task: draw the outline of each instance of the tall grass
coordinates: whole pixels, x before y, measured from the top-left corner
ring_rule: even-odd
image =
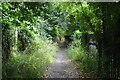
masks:
[[[97,59],[97,51],[94,50],[94,48],[90,48],[90,51],[89,49],[90,52],[87,52],[81,45],[81,41],[80,40],[77,40],[73,41],[73,42],[70,46],[67,51],[68,55],[78,66],[80,69],[82,78],[83,77],[96,77],[97,73],[98,66]]]
[[[28,46],[25,51],[21,52],[22,51],[18,52],[20,51],[12,51],[11,55],[10,56],[9,60],[5,61],[3,61],[3,78],[40,78],[42,77],[47,66],[54,61],[56,56],[55,54],[57,50],[57,44],[55,43],[53,43],[48,40],[46,39],[48,38],[43,39],[45,38],[39,38],[41,39],[36,39],[33,43]]]

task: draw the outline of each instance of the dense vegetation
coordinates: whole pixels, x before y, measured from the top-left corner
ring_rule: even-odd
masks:
[[[2,7],[1,5],[2,11],[2,42],[3,48],[2,46],[3,60],[3,78],[7,78],[6,77],[10,78],[14,77],[25,78],[37,78],[42,77],[45,70],[48,65],[49,64],[54,61],[55,57],[55,54],[57,50],[57,44],[53,42],[50,35],[45,32],[46,30],[51,29],[51,25],[46,21],[48,20],[44,20],[44,16],[41,17],[40,14],[42,11],[38,14],[38,12],[35,13],[35,8],[39,6],[39,5],[43,6],[47,4],[48,3],[22,3],[24,2],[19,3],[15,2],[16,3],[11,2],[9,3],[2,3]],[[46,37],[49,36],[49,38]],[[32,4],[32,8],[31,6]]]
[[[112,78],[116,78],[120,77],[120,58],[119,60],[120,54],[119,46],[120,44],[120,32],[119,27],[120,23],[120,7],[119,2],[117,3],[105,3],[71,2],[65,2],[67,3],[59,2],[61,3],[55,2],[51,2],[53,3],[47,2],[4,2],[0,7],[2,10],[2,44],[3,66],[3,77],[22,77],[38,77],[42,77],[43,74],[47,65],[54,61],[55,55],[56,50],[57,52],[57,43],[55,42],[59,42],[59,41],[58,37],[62,37],[69,47],[67,47],[68,56],[79,66],[83,77],[93,77]]]
[[[120,52],[119,47],[120,42],[119,41],[120,38],[119,33],[120,31],[118,30],[120,18],[119,16],[120,12],[120,7],[119,3],[79,3],[74,3],[67,5],[68,11],[71,11],[71,14],[68,14],[68,16],[74,16],[71,20],[75,19],[76,22],[72,23],[72,25],[74,25],[73,37],[74,41],[68,49],[68,55],[70,55],[70,59],[71,58],[80,65],[80,67],[83,71],[84,76],[87,77],[103,77],[112,78],[116,78],[119,76],[120,72],[120,67],[119,69],[120,64],[118,63],[120,62],[119,55],[120,57],[119,52]],[[72,6],[74,5],[75,7]],[[65,9],[64,7],[63,9]],[[76,30],[75,28],[76,26]]]

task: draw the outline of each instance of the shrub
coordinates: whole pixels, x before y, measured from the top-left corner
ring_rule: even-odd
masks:
[[[69,57],[77,64],[80,69],[82,73],[81,76],[86,77],[95,77],[97,74],[96,75],[97,71],[97,64],[98,66],[97,61],[97,52],[92,48],[90,48],[90,52],[85,51],[85,50],[81,45],[80,46],[81,42],[80,40],[77,40],[73,41],[73,42],[70,46],[67,51]]]
[[[55,57],[55,54],[57,50],[57,44],[55,43],[53,43],[46,39],[42,38],[40,39],[36,39],[35,42],[30,45],[29,44],[29,48],[28,46],[25,51],[21,52],[17,51],[18,52],[12,52],[12,54],[10,56],[9,60],[5,61],[3,61],[3,78],[38,78],[42,77],[43,74],[47,66],[54,61]]]

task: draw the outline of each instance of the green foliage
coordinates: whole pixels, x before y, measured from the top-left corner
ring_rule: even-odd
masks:
[[[42,54],[44,53],[49,56],[52,60],[52,55],[47,53],[52,52],[52,50],[51,45],[52,41],[58,41],[59,43],[58,37],[71,36],[74,41],[73,42],[70,46],[68,52],[69,56],[75,61],[77,60],[77,64],[81,65],[81,68],[85,74],[86,73],[88,74],[85,76],[95,76],[97,67],[98,67],[97,77],[98,76],[105,73],[104,77],[115,77],[115,78],[119,76],[119,67],[120,66],[115,66],[120,62],[116,60],[119,59],[119,45],[120,45],[119,28],[120,16],[119,18],[120,11],[120,7],[119,3],[100,3],[78,2],[69,2],[65,3],[61,2],[60,3],[56,2],[49,2],[51,3],[45,2],[2,2],[0,6],[0,8],[2,11],[2,21],[1,19],[2,27],[2,46],[3,58],[8,59],[7,63],[3,65],[8,66],[6,65],[13,66],[8,64],[14,64],[14,60],[15,61],[15,65],[21,65],[21,63],[16,63],[16,61],[20,61],[24,62],[25,61],[29,63],[29,59],[30,56],[32,60],[38,63],[35,59],[36,58],[38,53],[43,53],[41,54],[43,55],[39,54],[39,57],[43,57],[39,60],[47,61],[46,65],[49,63],[50,59],[42,59],[46,56]],[[91,44],[96,46],[97,51],[93,49],[95,48],[90,47]],[[16,74],[19,73],[19,69],[18,71],[16,67]],[[14,53],[19,57],[14,57],[13,54]],[[40,73],[35,72],[36,76]],[[34,71],[34,67],[30,73]],[[23,70],[26,72],[27,68]],[[35,66],[37,65],[32,62]],[[38,67],[42,66],[43,65],[39,65]],[[95,43],[90,43],[90,41]],[[29,65],[30,67],[31,69],[31,65],[29,64]],[[24,77],[28,75],[23,75]],[[66,40],[68,39],[64,39],[62,40]],[[24,58],[28,58],[28,59],[24,59]],[[116,65],[114,66],[116,67],[112,66],[112,65]],[[40,76],[42,73],[41,71]],[[92,64],[94,63],[95,65]]]
[[[88,53],[81,45],[81,40],[76,40],[69,46],[71,47],[69,47],[67,52],[69,57],[77,64],[80,69],[82,73],[81,76],[84,77],[96,77],[97,75],[97,74],[98,66],[97,68],[98,64],[97,59],[98,57],[97,53],[94,48],[91,47],[90,51],[93,53],[89,53],[89,56]]]
[[[88,67],[89,64],[90,67],[89,61],[93,62],[94,63],[98,62],[98,64],[93,67],[96,71],[94,72],[97,73],[97,77],[100,77],[115,78],[119,77],[119,68],[114,66],[113,68],[113,65],[120,62],[115,59],[119,59],[118,55],[119,56],[120,56],[118,52],[119,52],[118,47],[115,46],[119,46],[119,42],[118,41],[120,36],[118,36],[119,31],[118,28],[119,22],[116,21],[120,21],[120,17],[118,17],[118,16],[120,12],[120,5],[117,5],[120,3],[89,3],[85,2],[81,3],[78,2],[74,3],[66,3],[58,5],[64,7],[64,8],[62,10],[68,9],[66,11],[70,12],[67,15],[67,19],[69,19],[71,23],[67,26],[70,27],[67,31],[72,33],[69,35],[72,35],[74,40],[79,39],[80,39],[80,44],[77,40],[78,45],[76,44],[71,44],[75,47],[71,47],[74,48],[67,51],[71,51],[68,53],[71,53],[73,59],[77,59],[77,56],[72,55],[73,54],[77,55],[78,54],[84,53],[85,62],[88,64],[83,63],[82,62],[82,65],[86,65],[88,68],[88,71],[92,69]],[[89,46],[91,45],[95,45],[98,51],[98,56],[96,59],[95,56],[92,58],[91,59],[91,54],[94,53],[94,50],[89,50]],[[91,38],[94,43],[89,43],[91,42]],[[80,56],[80,60],[84,60],[81,58]],[[87,55],[86,57],[86,53],[88,53]],[[65,8],[67,6],[69,7]],[[77,63],[80,64],[81,64],[81,63]],[[97,67],[99,68],[94,68]],[[114,9],[113,7],[114,5]],[[116,67],[116,71],[115,69]],[[72,21],[73,20],[75,21]],[[79,50],[81,51],[78,51]],[[72,51],[74,52],[71,52]]]
[[[53,62],[56,56],[55,55],[55,54],[57,50],[57,45],[55,44],[50,43],[47,39],[38,39],[38,41],[33,44],[32,43],[29,47],[28,46],[24,52],[14,52],[14,51],[11,53],[9,61],[3,61],[3,78],[40,78],[42,77],[45,70],[48,65],[49,64]]]
[[[49,20],[45,20],[47,17],[46,18],[47,10],[44,14],[44,9],[49,9],[49,7],[46,7],[50,4],[46,3],[36,3],[18,2],[3,2],[1,6],[0,7],[2,10],[2,17],[3,31],[2,29],[3,35],[2,41],[3,43],[3,78],[41,78],[47,66],[54,61],[55,57],[55,53],[57,50],[57,44],[49,39],[45,37],[50,36],[52,37],[50,33],[49,35],[49,31],[52,31],[53,29],[52,25],[47,21]],[[38,17],[35,17],[36,16]]]

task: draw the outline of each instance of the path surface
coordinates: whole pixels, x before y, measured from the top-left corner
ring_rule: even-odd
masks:
[[[80,73],[75,64],[72,62],[71,61],[67,56],[65,50],[65,48],[60,48],[62,49],[58,52],[57,53],[57,58],[55,62],[49,66],[47,70],[44,75],[45,78],[80,78]]]

